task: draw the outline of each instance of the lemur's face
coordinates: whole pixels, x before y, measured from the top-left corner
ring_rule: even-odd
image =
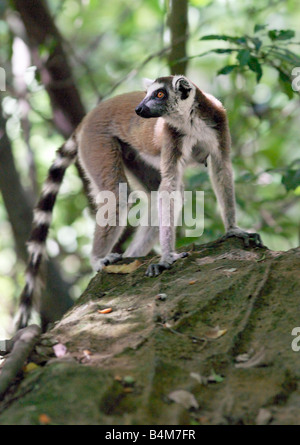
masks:
[[[141,117],[146,118],[167,116],[171,117],[175,114],[179,115],[184,113],[189,102],[194,99],[194,93],[195,87],[183,76],[169,76],[159,78],[149,84],[147,90],[146,96],[142,102],[135,109],[136,113]]]

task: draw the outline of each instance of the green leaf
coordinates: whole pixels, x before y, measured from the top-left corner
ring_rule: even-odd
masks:
[[[250,51],[246,49],[243,49],[239,51],[237,55],[237,59],[239,62],[241,66],[243,66],[247,65],[247,64],[250,59],[251,55],[250,56]]]
[[[278,67],[276,67],[277,70],[279,74],[279,83],[282,91],[287,95],[289,99],[292,99],[294,96],[294,92],[291,83],[291,79],[289,75],[290,74],[285,73],[282,68]]]
[[[224,35],[207,35],[202,37],[201,36],[200,40],[227,40]]]
[[[255,47],[256,51],[260,51],[259,50],[262,45],[262,41],[259,38],[255,37],[253,38],[251,38],[251,40]]]
[[[196,58],[205,56],[210,54],[213,53],[221,54],[230,53],[237,51],[239,50],[235,49],[232,49],[216,48],[218,49],[213,49],[199,54],[187,57],[184,57],[171,62],[171,64],[175,64],[176,62],[180,62],[193,59]]]
[[[275,30],[270,30],[268,33],[269,38],[273,41],[276,40],[277,36],[277,31]]]
[[[227,53],[231,53],[238,50],[234,49],[225,49],[221,48],[219,49],[215,49],[210,51],[212,52],[220,54]]]
[[[295,35],[295,31],[293,30],[270,30],[268,33],[269,38],[273,41],[276,40],[288,40],[294,37]]]
[[[130,386],[133,386],[135,382],[135,381],[134,377],[133,377],[129,375],[127,377],[126,375],[123,379],[123,381],[126,385]]]
[[[220,75],[226,75],[230,73],[236,68],[239,66],[237,65],[228,65],[226,66],[225,66],[221,69],[219,70],[217,74]]]
[[[271,49],[271,53],[277,57],[278,58],[294,66],[299,66],[300,64],[300,57],[296,54],[289,50],[285,48],[273,48],[275,49]]]
[[[286,62],[290,64],[292,63],[293,65],[293,59],[288,55],[275,49],[271,49],[270,53],[272,54],[272,57],[274,61],[274,56],[282,61]]]
[[[300,169],[296,170],[290,170],[290,169],[283,175],[282,179],[282,183],[285,187],[287,191],[291,190],[295,190],[300,184]]]
[[[300,58],[298,54],[296,54],[293,52],[285,48],[286,49],[281,49],[285,54],[285,55],[290,57],[293,61],[294,64],[299,66],[300,64]]]
[[[205,35],[207,36],[203,36],[200,40],[222,40],[236,43],[240,44],[241,43],[246,43],[246,37],[243,36],[239,37],[235,37],[227,35]]]
[[[283,93],[285,93],[288,97],[289,99],[293,99],[294,95],[294,92],[290,83],[285,81],[284,82],[280,76],[279,79],[279,84]]]
[[[251,70],[257,74],[256,79],[258,84],[261,78],[263,73],[261,65],[256,57],[252,56],[251,55],[249,62],[248,60],[248,65],[250,69]]]
[[[257,24],[254,26],[254,33],[258,32],[265,29],[267,26],[266,24],[263,25]]]
[[[279,77],[282,81],[286,82],[291,83],[291,81],[290,76],[283,71],[279,68],[276,69],[279,71]]]
[[[224,378],[220,375],[215,372],[213,368],[211,371],[211,375],[208,377],[208,381],[218,383],[220,383],[224,381]]]

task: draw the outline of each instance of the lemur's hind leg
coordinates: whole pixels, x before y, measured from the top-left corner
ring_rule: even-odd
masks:
[[[159,236],[159,228],[156,226],[150,227],[152,226],[140,226],[137,230],[132,241],[124,253],[122,257],[142,257],[147,255],[151,250],[156,242],[158,242]]]
[[[120,215],[120,211],[127,209],[127,195],[128,185],[124,170],[122,158],[118,143],[112,138],[102,136],[96,141],[84,140],[84,134],[81,141],[80,159],[85,168],[90,184],[92,196],[97,208],[96,219],[96,224],[92,249],[91,262],[92,266],[95,271],[99,271],[106,265],[114,263],[122,258],[122,254],[112,253],[113,248],[119,239],[126,225],[126,213],[124,218]],[[125,195],[121,193],[125,201],[120,203],[119,187],[122,183],[125,190]]]
[[[124,227],[113,226],[105,227],[99,227],[96,222],[91,260],[91,265],[95,271],[100,271],[103,267],[107,265],[112,264],[122,259],[122,254],[116,253],[112,253],[111,251],[116,243],[119,239],[123,231]]]
[[[150,252],[154,245],[159,239],[159,228],[158,224],[157,199],[154,199],[150,194],[146,192],[147,200],[147,206],[148,224],[143,226],[138,226],[138,227],[130,244],[127,248],[122,257],[141,257],[145,256]]]

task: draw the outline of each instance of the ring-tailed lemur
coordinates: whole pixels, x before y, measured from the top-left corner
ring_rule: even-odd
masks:
[[[97,196],[100,191],[107,190],[113,192],[118,200],[118,187],[120,183],[127,183],[128,175],[134,176],[148,192],[154,190],[171,192],[182,189],[182,177],[184,166],[192,162],[206,163],[208,158],[212,182],[219,204],[227,236],[236,236],[244,239],[247,246],[251,237],[256,245],[262,246],[259,234],[245,232],[236,226],[234,186],[230,156],[230,134],[225,110],[220,102],[214,97],[202,91],[183,75],[162,77],[148,83],[146,92],[134,92],[118,96],[103,102],[86,116],[74,133],[59,150],[43,187],[40,199],[34,211],[33,229],[28,244],[29,260],[26,272],[26,284],[21,296],[20,313],[18,328],[27,325],[33,304],[33,296],[36,290],[39,268],[42,260],[53,208],[65,171],[77,158],[90,184],[91,194],[97,206]],[[156,276],[178,259],[187,254],[175,252],[175,234],[174,225],[163,226],[165,209],[159,201],[159,213],[160,227],[139,227],[131,244],[122,257],[137,257],[147,255],[159,235],[162,254],[160,262],[149,266],[146,273],[150,277]],[[125,227],[117,224],[105,227],[96,224],[92,253],[92,263],[94,270],[99,271],[103,266],[120,260],[122,255],[111,252]]]

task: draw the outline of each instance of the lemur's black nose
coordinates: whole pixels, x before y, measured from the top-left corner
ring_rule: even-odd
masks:
[[[154,117],[156,116],[152,113],[147,105],[144,104],[146,103],[141,102],[135,109],[136,114],[141,117],[143,118],[147,118]]]
[[[143,107],[140,105],[138,105],[135,109],[136,114],[139,115],[140,115],[140,114],[142,111]]]

